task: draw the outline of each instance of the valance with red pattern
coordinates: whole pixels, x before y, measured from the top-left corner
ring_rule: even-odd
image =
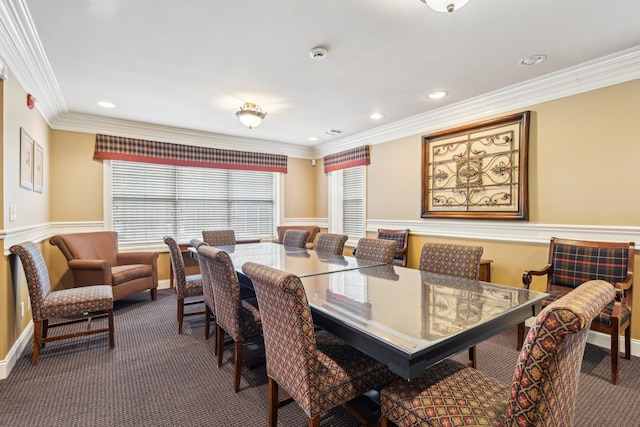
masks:
[[[120,160],[184,166],[262,171],[287,173],[287,156],[272,154],[247,152],[206,147],[161,142],[97,134],[94,155],[94,159],[113,160]]]
[[[369,150],[369,146],[362,146],[356,148],[333,154],[326,156],[323,159],[325,173],[358,166],[370,164]]]

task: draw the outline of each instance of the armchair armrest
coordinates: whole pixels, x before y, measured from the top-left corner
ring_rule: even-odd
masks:
[[[548,263],[543,269],[539,270],[527,270],[523,272],[522,280],[525,289],[529,289],[529,287],[532,281],[532,276],[541,276],[549,274],[552,272],[552,265]]]
[[[73,275],[75,283],[78,286],[97,285],[95,284],[106,285],[112,285],[111,264],[105,260],[81,259],[74,259],[67,262]]]
[[[118,253],[117,255],[118,265],[137,264],[155,264],[159,253],[153,252],[126,252],[124,253]]]
[[[207,243],[199,239],[195,239],[195,238],[190,240],[190,246],[195,248],[199,248],[201,246],[206,245],[204,246],[209,246]]]
[[[245,239],[241,240],[237,240],[236,243],[239,244],[257,243],[260,243],[261,241],[261,239]]]

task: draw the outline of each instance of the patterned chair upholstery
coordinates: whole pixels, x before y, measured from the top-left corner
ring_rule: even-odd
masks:
[[[208,245],[207,243],[202,240],[198,239],[191,239],[190,242],[190,246],[196,248],[196,250],[199,246],[204,245]]]
[[[329,254],[342,255],[343,253],[345,243],[348,239],[347,235],[334,234],[328,233],[322,233],[318,235],[315,247],[316,252],[325,254]]]
[[[211,246],[215,246],[236,245],[236,239],[234,230],[203,230],[202,233],[204,242]]]
[[[480,267],[480,263],[483,252],[483,247],[451,244],[431,243],[425,243],[422,249],[419,269],[425,271],[436,273],[449,275],[474,280],[479,280]]]
[[[261,317],[255,299],[241,299],[240,287],[235,269],[229,255],[224,251],[208,246],[201,246],[198,250],[199,263],[202,267],[204,286],[213,290],[216,316],[215,352],[217,356],[217,366],[221,367],[224,348],[224,341],[225,331],[235,341],[234,375],[234,392],[239,392],[242,366],[250,365],[264,361],[264,356],[243,360],[242,356],[244,340],[262,335]]]
[[[163,239],[169,250],[169,254],[172,266],[177,297],[177,311],[178,333],[182,335],[183,320],[185,316],[204,315],[205,311],[185,313],[185,305],[199,304],[203,302],[201,299],[185,301],[186,298],[203,296],[203,292],[202,279],[200,274],[187,276],[185,272],[185,265],[181,250],[176,240],[169,236],[165,236]],[[208,338],[209,332],[207,328],[204,336]]]
[[[382,364],[368,357],[345,342],[324,331],[315,331],[310,307],[303,286],[297,276],[265,266],[249,262],[243,265],[243,271],[253,280],[261,310],[264,334],[269,392],[269,427],[277,426],[277,410],[284,402],[278,401],[278,388],[282,387],[303,410],[307,416],[309,426],[319,426],[321,413],[338,405],[343,405],[358,396],[373,389],[379,389],[397,378]]]
[[[320,233],[320,228],[317,226],[278,226],[277,229],[278,243],[283,244],[284,235],[286,231],[291,229],[298,230],[309,231],[309,236],[307,240],[306,247],[308,249],[314,249],[314,241],[318,233]]]
[[[49,274],[43,256],[35,243],[31,242],[25,242],[11,247],[10,252],[20,258],[26,278],[31,304],[34,327],[32,364],[37,365],[41,347],[47,342],[108,332],[110,349],[114,347],[113,291],[110,285],[94,285],[56,291],[51,291]],[[89,329],[64,335],[48,336],[48,329],[78,321],[79,315],[89,322],[92,315],[107,313],[108,319],[108,328]],[[50,319],[57,323],[49,324]],[[64,318],[72,318],[66,322]]]
[[[410,229],[395,230],[383,229],[378,229],[377,236],[378,239],[395,240],[397,243],[397,248],[394,255],[393,264],[406,267],[408,258],[408,242]]]
[[[396,241],[392,240],[361,238],[358,243],[354,251],[354,256],[359,259],[368,259],[373,261],[382,262],[389,264],[393,262],[394,255],[397,247]]]
[[[511,386],[503,384],[477,370],[448,359],[426,370],[424,375],[412,381],[398,380],[380,392],[382,415],[381,426],[386,427],[388,419],[400,426],[456,426],[461,425],[514,426],[573,426],[575,404],[581,365],[589,327],[592,320],[615,297],[615,289],[607,282],[599,280],[589,282],[546,307],[538,315],[519,356]]]
[[[282,245],[302,248],[305,248],[309,237],[309,231],[297,230],[290,229],[285,231],[284,236],[282,241]]]
[[[624,332],[625,342],[625,359],[631,359],[631,315],[634,254],[634,242],[605,242],[583,241],[552,238],[550,243],[548,264],[541,270],[524,271],[523,276],[524,287],[528,289],[532,281],[532,276],[547,276],[546,292],[551,295],[543,301],[543,307],[566,294],[580,287],[582,283],[591,280],[604,280],[617,287],[619,297],[616,301],[612,301],[596,316],[591,325],[592,330],[610,335],[611,361],[611,384],[617,384],[619,371],[620,357],[619,338],[620,332]],[[524,324],[519,324],[518,329],[518,348],[522,345],[524,334]]]
[[[420,270],[435,273],[459,277],[471,280],[479,280],[480,270],[480,263],[483,252],[483,247],[479,246],[472,246],[443,243],[425,243],[422,249],[420,261]],[[469,365],[475,368],[477,360],[476,355],[476,347],[472,346],[469,350]]]

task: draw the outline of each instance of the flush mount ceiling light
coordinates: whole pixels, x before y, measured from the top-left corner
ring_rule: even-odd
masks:
[[[433,92],[428,94],[427,96],[431,99],[439,99],[445,97],[448,93],[445,91],[435,91]]]
[[[466,4],[470,0],[420,0],[426,4],[434,10],[440,12],[445,12],[450,13],[460,8]]]
[[[236,115],[242,124],[250,129],[259,126],[267,113],[262,112],[262,110],[257,104],[246,102],[236,113]]]
[[[112,103],[107,101],[100,101],[96,104],[104,108],[115,108],[115,104]]]
[[[386,116],[382,113],[372,113],[369,117],[374,120],[379,120],[385,117]]]
[[[520,67],[528,67],[537,65],[545,61],[547,57],[545,56],[547,55],[534,55],[520,60],[517,64]]]

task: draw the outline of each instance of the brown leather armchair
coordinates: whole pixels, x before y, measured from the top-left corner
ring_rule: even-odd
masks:
[[[122,253],[118,252],[118,232],[104,231],[102,232],[79,233],[60,235],[56,235],[50,238],[50,244],[58,247],[67,259],[68,265],[73,275],[76,286],[99,285],[112,285],[114,300],[149,289],[153,300],[157,298],[158,275],[157,270],[157,264],[158,252],[136,252]]]

